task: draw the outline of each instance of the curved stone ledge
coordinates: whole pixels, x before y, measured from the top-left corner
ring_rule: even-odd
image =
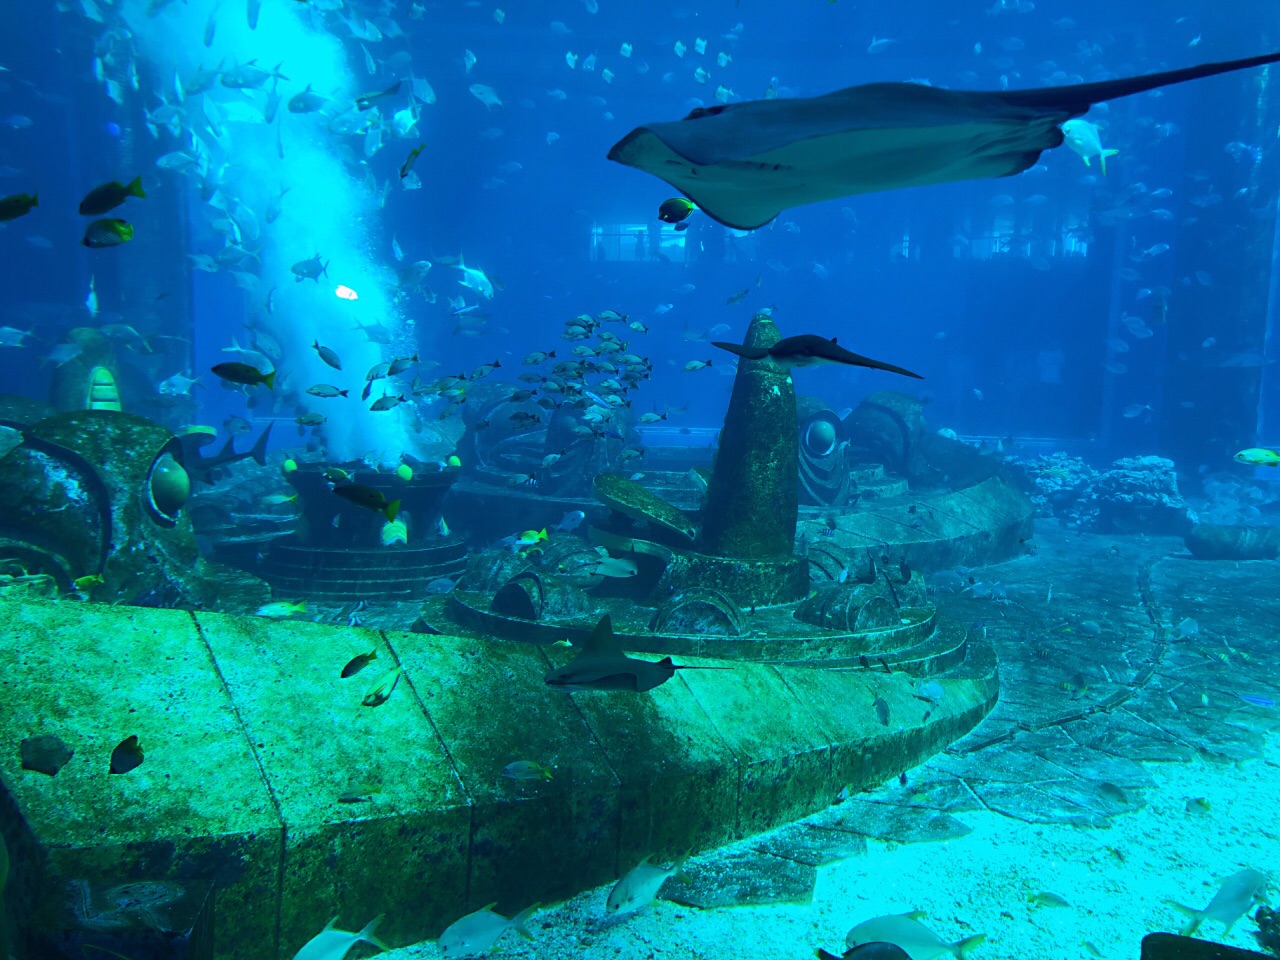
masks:
[[[716,846],[824,808],[846,787],[857,790],[897,775],[970,730],[993,707],[999,686],[994,652],[979,638],[940,640],[955,667],[939,677],[945,696],[932,706],[913,695],[918,681],[907,671],[735,662],[727,671],[685,671],[649,694],[565,693],[547,688],[542,676],[573,651],[470,637],[391,632],[214,614],[77,603],[0,601],[0,697],[13,707],[0,713],[0,805],[18,816],[4,818],[4,838],[15,860],[9,886],[26,895],[25,920],[37,927],[70,880],[217,882],[216,945],[218,957],[264,958],[290,955],[340,909],[344,918],[388,914],[379,934],[395,946],[430,937],[464,912],[494,900],[507,912],[606,882],[647,853],[659,858]],[[17,743],[42,733],[59,735],[76,753],[55,778],[20,768]],[[123,776],[107,774],[113,746],[136,733],[146,755],[143,765]],[[397,663],[405,672],[389,700],[375,709],[360,704],[368,689]],[[511,781],[500,774],[514,759],[553,764],[552,781]],[[348,660],[374,649],[378,660],[352,679],[338,677]],[[339,797],[362,784],[376,788],[364,802],[342,802]],[[876,697],[890,708],[887,726],[877,717]],[[920,664],[941,662],[933,650]]]

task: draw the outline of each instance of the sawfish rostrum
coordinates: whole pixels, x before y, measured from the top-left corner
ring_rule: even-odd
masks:
[[[673,664],[670,657],[654,662],[630,658],[623,654],[620,643],[613,632],[610,615],[605,614],[586,641],[581,653],[566,665],[547,674],[545,684],[569,690],[624,690],[638,692],[646,692],[666,682],[680,669],[730,669],[726,668],[692,667]]]
[[[819,97],[759,100],[697,108],[680,121],[651,123],[636,128],[611,148],[607,158],[651,173],[682,192],[706,214],[729,228],[760,228],[791,207],[858,194],[938,183],[1016,175],[1035,165],[1042,151],[1060,146],[1064,142],[1063,124],[1086,113],[1094,104],[1191,80],[1278,62],[1280,52],[1266,55],[1096,83],[1022,91],[957,91],[910,83],[876,83],[846,88]]]

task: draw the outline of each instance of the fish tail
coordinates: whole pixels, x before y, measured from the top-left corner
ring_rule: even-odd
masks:
[[[684,866],[692,854],[692,849],[687,850],[676,859],[672,867],[672,876],[677,879],[684,880],[690,880],[689,876],[684,871]]]
[[[140,174],[127,187],[126,192],[128,195],[139,198],[147,198],[143,189]]]
[[[511,919],[511,925],[514,930],[526,939],[533,940],[533,936],[526,927],[525,923],[536,911],[540,907],[540,903],[534,903],[520,912]]]
[[[38,191],[32,195],[32,207],[39,207],[39,202]]]
[[[388,522],[394,521],[398,513],[400,507],[401,501],[398,499],[389,502],[384,509],[384,514],[386,515]]]
[[[358,941],[359,939],[376,946],[383,951],[387,951],[391,949],[381,941],[374,935],[374,930],[384,918],[386,914],[379,914],[362,929],[357,936]]]
[[[1106,159],[1110,156],[1118,155],[1119,150],[1115,149],[1105,149],[1100,155],[1100,164],[1101,170],[1104,176],[1106,175]]]
[[[951,945],[952,952],[960,960],[964,960],[968,951],[986,941],[986,934],[979,934],[960,941]]]
[[[274,370],[269,373],[263,375],[261,382],[273,391],[276,374]]]
[[[1181,936],[1190,936],[1194,934],[1206,916],[1203,911],[1183,905],[1173,901],[1166,901],[1167,904],[1185,914],[1190,918],[1187,924],[1181,932]]]

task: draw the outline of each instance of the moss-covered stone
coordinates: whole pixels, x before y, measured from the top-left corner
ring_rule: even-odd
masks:
[[[810,712],[782,680],[778,667],[743,663],[728,671],[689,671],[682,676],[696,700],[737,759],[741,779],[735,834],[739,838],[803,816],[826,803],[839,788],[832,783],[829,742]],[[703,665],[723,665],[708,660]]]
[[[170,430],[145,418],[109,410],[83,410],[48,417],[24,429],[24,443],[0,461],[0,508],[12,517],[0,555],[20,558],[25,564],[33,552],[42,556],[39,567],[53,573],[65,587],[76,578],[100,574],[104,582],[83,589],[90,598],[160,606],[216,606],[233,598],[241,606],[264,602],[270,594],[265,584],[244,573],[207,564],[199,555],[192,527],[184,512],[182,491],[190,488],[178,458],[182,454]]]
[[[706,496],[703,503],[703,521],[699,541],[700,551],[717,556],[750,559],[786,557],[792,554],[798,510],[798,441],[795,391],[789,372],[766,359],[758,361],[742,359],[739,364]],[[749,346],[769,348],[782,337],[770,317],[760,313],[753,319],[743,342]]]
[[[619,864],[633,864],[646,855],[672,858],[691,849],[706,849],[731,839],[735,829],[740,787],[739,766],[735,754],[690,691],[681,674],[644,695],[622,696],[604,690],[568,693],[598,741],[619,781],[620,837],[618,852]],[[574,656],[573,652],[553,648],[549,653],[554,666],[561,666]]]
[[[693,589],[712,589],[722,592],[743,608],[787,603],[803,598],[809,590],[809,568],[806,559],[794,556],[751,557],[733,558],[689,552],[674,555],[652,595],[657,600],[668,597],[675,591]]]
[[[918,676],[942,664],[956,669],[928,720],[908,674],[734,662],[728,671],[684,671],[647,694],[553,691],[542,678],[576,653],[475,637],[388,633],[313,623],[77,603],[0,600],[0,697],[17,708],[0,714],[0,800],[0,823],[27,823],[33,839],[20,855],[25,887],[39,892],[22,910],[25,923],[49,923],[38,902],[58,903],[66,879],[217,883],[217,956],[245,960],[291,955],[337,912],[348,927],[387,913],[380,932],[394,946],[436,936],[450,922],[494,898],[508,912],[606,881],[648,854],[660,858],[702,850],[820,809],[846,784],[862,785],[892,776],[971,728],[995,699],[995,666],[989,647],[967,648],[938,630],[927,639],[915,636],[928,617],[901,627],[920,642],[898,653]],[[54,733],[77,751],[56,778],[20,769],[19,740]],[[112,747],[137,733],[147,757],[138,769],[116,777],[106,773]],[[516,759],[552,764],[553,780],[511,780],[501,772]],[[361,706],[365,693],[396,663],[405,671],[382,706]],[[378,659],[349,679],[339,675],[352,658],[375,649]],[[875,695],[889,703],[890,724],[881,725],[873,705]],[[687,666],[730,666],[724,661],[680,658]]]
[[[70,879],[118,882],[217,878],[220,886],[215,935],[220,943],[245,945],[245,957],[276,957],[279,854],[284,827],[228,693],[189,613],[58,601],[0,602],[0,734],[8,748],[0,752],[0,777],[43,853],[27,865],[27,881],[49,903]],[[25,737],[48,733],[57,735],[76,752],[55,778],[21,769],[17,744]],[[117,743],[136,734],[146,757],[141,766],[124,775],[109,775],[110,757]],[[39,923],[42,912],[27,919]]]
[[[691,545],[697,536],[697,524],[689,515],[666,502],[635,482],[613,473],[603,473],[596,476],[593,483],[593,492],[598,500],[632,520],[648,523],[680,544]]]
[[[409,677],[401,677],[387,702],[375,708],[361,705],[368,691],[399,661],[379,632],[354,628],[338,629],[320,624],[200,613],[195,617],[222,674],[285,826],[281,881],[280,951],[290,956],[339,911],[348,923],[362,925],[380,912],[389,915],[380,931],[390,943],[404,943],[434,935],[461,911],[465,892],[470,801]],[[377,650],[377,660],[346,680],[339,675],[351,658]],[[339,800],[345,792],[374,786],[370,801],[351,804]]]
[[[617,875],[618,783],[606,756],[569,696],[546,687],[543,678],[551,666],[539,648],[523,644],[483,643],[461,638],[394,633],[387,635],[423,701],[474,807],[472,822],[468,911],[497,900],[499,912],[510,915],[534,901],[567,898],[586,886],[603,883]],[[552,780],[514,780],[503,775],[504,767],[516,761],[531,761],[553,767]]]

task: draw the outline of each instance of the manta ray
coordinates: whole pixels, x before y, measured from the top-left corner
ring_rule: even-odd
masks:
[[[766,225],[787,208],[851,195],[937,183],[1017,175],[1035,164],[1042,152],[1064,143],[1063,124],[1086,113],[1094,104],[1191,80],[1278,62],[1280,52],[1134,77],[1071,86],[1017,91],[957,91],[910,83],[875,83],[848,88],[812,98],[758,100],[696,109],[681,121],[651,123],[634,129],[611,148],[607,158],[651,173],[682,192],[710,217],[731,228],[748,230]]]

